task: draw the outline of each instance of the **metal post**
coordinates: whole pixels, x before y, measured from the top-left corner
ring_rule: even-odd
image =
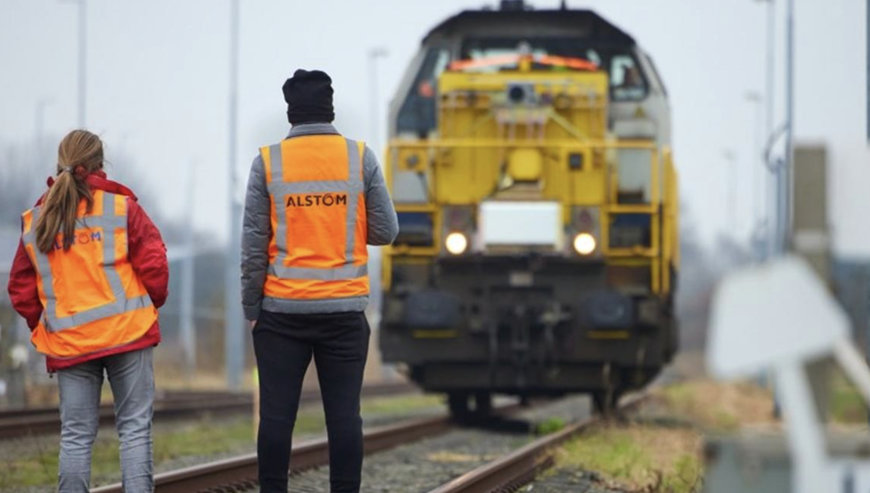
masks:
[[[774,62],[775,34],[775,8],[774,0],[766,0],[767,17],[766,66],[766,105],[765,132],[768,136],[772,134],[774,129],[773,116],[775,103],[774,96],[775,68]]]
[[[87,0],[61,0],[75,3],[79,6],[78,29],[78,102],[77,100],[78,112],[77,118],[79,128],[86,128],[86,108],[87,84]]]
[[[727,222],[728,234],[736,241],[738,240],[737,231],[736,191],[737,187],[737,157],[734,151],[730,149],[723,150],[723,158],[728,162],[728,170],[727,195],[726,200],[728,205],[727,208],[728,213]]]
[[[364,378],[368,379],[369,374],[378,375],[374,378],[389,379],[392,374],[390,369],[382,364],[378,344],[380,333],[380,311],[383,301],[382,289],[373,289],[379,285],[381,269],[381,249],[377,247],[368,247],[369,253],[369,272],[373,280],[371,298],[366,314],[372,327],[370,351]],[[380,155],[386,147],[386,142],[381,140],[383,126],[381,118],[382,112],[380,97],[377,59],[388,56],[388,51],[382,47],[373,47],[368,52],[368,64],[370,79],[370,135],[372,136],[371,147],[375,151],[376,155]],[[387,141],[389,138],[389,132],[387,132]]]
[[[865,348],[865,357],[870,359],[870,269],[861,268],[861,270],[864,274],[862,278],[861,298],[859,298],[858,310],[859,326],[863,325],[865,329],[867,344]],[[866,37],[867,77],[866,81],[867,91],[867,134],[868,144],[870,144],[870,0],[868,0],[866,7]]]
[[[789,249],[792,226],[792,201],[793,159],[794,108],[794,0],[787,0],[787,34],[786,65],[786,123],[784,167],[782,177],[784,190],[783,205],[783,230],[781,234],[782,251]]]
[[[766,0],[767,31],[766,36],[766,101],[765,134],[768,138],[774,133],[775,81],[775,0]],[[768,234],[766,238],[768,242],[767,255],[770,257],[779,252],[778,246],[778,239],[780,218],[778,214],[778,181],[776,173],[766,175],[766,210],[768,218]],[[770,163],[764,163],[769,167]]]
[[[776,215],[777,219],[776,244],[776,250],[778,255],[784,255],[787,246],[786,239],[786,205],[788,200],[786,194],[786,184],[787,182],[785,157],[777,161],[776,170]]]
[[[781,364],[775,369],[777,393],[785,405],[783,411],[786,417],[785,421],[789,434],[788,444],[794,462],[791,475],[795,486],[794,491],[800,493],[810,493],[826,490],[824,482],[824,462],[825,438],[820,429],[820,419],[816,411],[816,407],[811,405],[813,401],[813,394],[806,372],[799,362],[791,361]]]
[[[378,58],[386,57],[388,53],[386,49],[379,47],[370,49],[368,54],[371,90],[370,101],[370,121],[372,136],[372,146],[378,153],[382,147],[381,136],[380,110],[379,93],[377,61]]]
[[[764,169],[764,151],[761,144],[764,132],[762,117],[762,113],[764,109],[762,95],[754,91],[750,91],[745,94],[745,100],[753,105],[754,115],[753,149],[751,154],[752,158],[751,163],[753,185],[752,189],[753,197],[752,203],[753,207],[753,220],[757,225],[761,220],[763,209],[761,198],[762,192],[760,183]]]
[[[766,105],[764,131],[767,141],[764,150],[763,163],[771,174],[766,174],[765,213],[767,217],[766,256],[772,257],[781,252],[781,242],[783,218],[781,214],[781,194],[780,171],[771,150],[774,142],[775,74],[775,0],[756,0],[766,4],[766,54],[765,58],[766,68],[765,93]]]
[[[225,359],[227,386],[231,389],[240,389],[243,366],[243,326],[240,296],[240,277],[241,209],[237,196],[236,156],[237,134],[238,62],[239,32],[239,0],[230,0],[229,90],[228,127],[228,208],[229,220],[228,241],[225,274]]]
[[[196,252],[193,218],[194,214],[194,177],[195,163],[191,162],[185,174],[185,190],[187,190],[185,231],[184,236],[184,248],[185,254],[182,260],[181,271],[180,316],[180,336],[184,357],[185,380],[189,380],[194,376],[196,369],[196,354],[194,312],[195,279],[194,271]]]
[[[86,128],[87,75],[87,0],[79,0],[80,9],[79,22],[79,36],[78,47],[79,53],[78,58],[79,62],[78,77],[79,75],[78,88],[79,92],[78,101],[78,110],[79,128]]]
[[[380,103],[377,60],[388,55],[387,49],[380,47],[370,48],[368,55],[368,62],[371,90],[369,108],[371,147],[378,156],[386,145],[381,141],[382,129],[380,114],[382,110]],[[369,263],[370,272],[373,279],[380,279],[380,263],[375,260],[381,257],[370,247],[371,257]],[[374,290],[371,294],[370,313],[379,313],[382,300],[381,290]],[[377,339],[378,324],[373,324],[374,336]]]

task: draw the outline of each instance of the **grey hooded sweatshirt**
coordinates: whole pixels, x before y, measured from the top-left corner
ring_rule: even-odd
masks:
[[[263,290],[269,265],[268,248],[272,235],[271,225],[270,198],[262,159],[259,153],[252,164],[247,186],[243,224],[241,263],[242,301],[245,317],[249,321],[257,320],[261,309],[281,313],[328,313],[365,310],[368,301],[368,296],[343,299],[309,300],[280,300],[264,299]],[[367,225],[367,245],[389,245],[398,233],[398,219],[375,154],[370,148],[366,147],[363,158],[364,191]],[[287,138],[294,138],[308,135],[339,134],[332,124],[325,123],[298,124],[292,127]]]

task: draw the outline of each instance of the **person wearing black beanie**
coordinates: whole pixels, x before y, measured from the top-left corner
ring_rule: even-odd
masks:
[[[366,245],[386,245],[392,243],[398,232],[398,219],[374,152],[362,143],[343,137],[331,123],[334,119],[332,80],[324,71],[299,69],[282,86],[291,128],[285,140],[261,148],[251,167],[245,203],[241,258],[242,302],[246,320],[250,322],[257,364],[260,399],[257,445],[260,492],[287,492],[292,436],[304,375],[312,357],[316,366],[327,421],[330,467],[330,492],[360,492],[363,451],[360,396],[370,332],[364,311],[370,297]]]
[[[298,69],[291,78],[287,79],[282,87],[284,98],[287,104],[287,113],[288,121],[293,125],[308,123],[331,123],[334,119],[332,79],[325,72],[318,70],[309,71],[302,69]]]

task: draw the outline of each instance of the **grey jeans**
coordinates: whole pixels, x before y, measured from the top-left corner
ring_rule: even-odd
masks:
[[[114,398],[115,421],[119,437],[123,488],[126,493],[153,492],[151,420],[153,412],[154,384],[152,360],[152,347],[85,362],[57,372],[60,396],[61,436],[58,491],[63,493],[72,492],[87,492],[89,487],[92,447],[98,430],[100,397],[104,371],[107,375]]]

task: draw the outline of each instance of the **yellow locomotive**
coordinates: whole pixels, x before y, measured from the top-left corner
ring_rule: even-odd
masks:
[[[465,11],[444,21],[427,35],[391,106],[391,137],[384,166],[401,223],[399,237],[384,253],[384,298],[379,345],[385,362],[402,363],[411,379],[426,390],[446,392],[452,413],[487,412],[493,392],[525,396],[589,392],[599,410],[608,410],[623,392],[647,384],[672,357],[678,344],[672,305],[679,262],[677,177],[669,146],[670,117],[665,89],[648,57],[630,36],[592,12],[583,10],[531,10],[520,1],[503,1],[500,10]]]

